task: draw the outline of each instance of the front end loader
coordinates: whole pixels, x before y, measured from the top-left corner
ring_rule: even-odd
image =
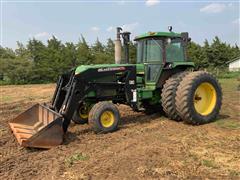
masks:
[[[63,140],[63,136],[66,132],[71,121],[80,124],[88,123],[96,133],[107,133],[117,130],[121,120],[119,111],[116,104],[124,104],[129,106],[135,111],[141,111],[146,112],[146,114],[163,111],[170,119],[196,125],[210,122],[216,119],[221,107],[222,95],[221,88],[215,77],[208,73],[203,71],[194,71],[194,63],[187,60],[186,48],[189,41],[188,33],[173,33],[171,27],[169,32],[149,32],[136,37],[137,47],[137,57],[136,64],[129,64],[129,50],[130,32],[121,32],[121,28],[117,28],[117,38],[115,42],[115,64],[81,65],[60,76],[50,105],[38,103],[9,122],[11,128],[20,145],[25,147],[48,148],[61,144]],[[125,56],[121,58],[121,36],[123,40]]]

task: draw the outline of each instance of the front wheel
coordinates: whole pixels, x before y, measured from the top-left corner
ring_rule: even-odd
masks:
[[[92,127],[95,133],[106,133],[111,132],[116,131],[120,122],[120,115],[118,110],[116,106],[112,103],[107,101],[103,101],[98,103],[93,106],[89,113],[89,123]]]
[[[197,125],[198,124],[203,124],[208,123],[216,119],[219,113],[221,107],[222,101],[222,93],[221,88],[218,82],[215,77],[208,73],[203,71],[197,71],[187,74],[183,79],[177,89],[176,98],[176,103],[177,111],[180,116],[184,121],[188,123]]]
[[[88,116],[89,112],[88,107],[87,107],[82,104],[81,104],[77,110],[75,112],[73,116],[72,121],[76,123],[77,124],[84,124],[88,123]]]

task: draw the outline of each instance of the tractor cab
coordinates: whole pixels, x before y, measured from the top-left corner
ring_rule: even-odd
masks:
[[[186,53],[186,47],[188,39],[188,33],[180,33],[182,34],[171,32],[149,32],[142,35],[138,36],[134,39],[137,43],[137,64],[144,64],[145,80],[146,83],[154,83],[158,80],[162,70],[166,68],[170,67],[179,62],[179,63],[187,61]]]
[[[182,38],[181,34],[174,33],[158,32],[157,33],[153,32],[149,32],[141,36],[137,36],[134,41],[137,41],[137,63],[159,62],[163,63],[167,62],[184,61],[186,60],[185,53],[185,44]]]

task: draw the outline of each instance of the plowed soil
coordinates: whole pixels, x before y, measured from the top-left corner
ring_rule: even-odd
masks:
[[[8,126],[8,121],[20,113],[38,102],[49,102],[54,91],[55,85],[30,85],[8,86],[1,86],[0,119],[0,179],[114,179],[158,179],[162,178],[173,179],[196,179],[216,178],[219,179],[240,179],[240,92],[239,90],[240,82],[234,79],[228,80],[221,80],[224,96],[222,109],[219,118],[214,122],[209,124],[198,126],[193,126],[180,122],[176,122],[169,120],[160,114],[155,114],[148,116],[143,113],[136,113],[126,106],[119,106],[122,118],[122,122],[119,130],[113,133],[105,134],[94,134],[88,125],[79,125],[72,123],[67,134],[65,135],[63,144],[49,150],[44,150],[20,147]]]

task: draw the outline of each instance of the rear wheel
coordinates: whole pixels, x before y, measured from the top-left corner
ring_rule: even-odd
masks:
[[[112,103],[107,101],[96,103],[90,111],[89,114],[89,123],[92,127],[95,133],[106,133],[111,132],[116,131],[120,122],[120,115],[118,110],[116,106]]]
[[[188,72],[187,71],[183,72],[177,73],[170,77],[165,83],[163,87],[161,96],[162,106],[164,111],[169,118],[176,121],[180,121],[181,119],[181,118],[178,113],[176,107],[176,100],[175,102],[177,88],[182,80],[184,76],[186,76]]]
[[[222,101],[222,93],[221,88],[217,80],[210,74],[206,72],[202,71],[198,71],[187,74],[189,75],[185,76],[178,87],[176,95],[176,102],[177,110],[181,118],[186,122],[192,124],[204,124],[212,121],[216,118],[219,113],[221,107]]]

